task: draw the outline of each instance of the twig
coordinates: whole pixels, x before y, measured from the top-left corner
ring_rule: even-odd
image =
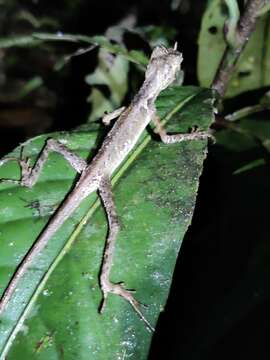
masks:
[[[244,117],[246,117],[255,113],[270,110],[270,104],[256,104],[258,105],[248,106],[243,108],[225,116],[225,120],[227,121],[234,122]]]
[[[235,65],[238,59],[249,39],[256,26],[256,21],[260,10],[261,10],[268,0],[248,0],[246,6],[242,15],[239,20],[236,31],[234,44],[228,44],[225,50],[212,84],[212,88],[216,90],[222,98],[225,93],[235,67]]]

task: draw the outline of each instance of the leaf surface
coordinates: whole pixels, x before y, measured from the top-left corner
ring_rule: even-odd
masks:
[[[18,289],[0,319],[0,359],[4,359],[8,352],[8,360],[21,358],[36,359],[124,359],[146,359],[152,335],[128,303],[117,296],[110,295],[104,315],[98,313],[101,296],[98,278],[107,230],[107,220],[96,194],[92,194],[56,234],[35,261],[20,282]],[[165,305],[171,282],[174,267],[181,243],[192,218],[201,171],[207,148],[207,141],[203,140],[169,145],[165,145],[145,132],[136,147],[114,175],[113,181],[116,205],[122,226],[117,242],[111,279],[116,282],[124,281],[128,289],[136,289],[136,298],[148,307],[143,309],[144,314],[151,324],[155,325],[159,315]],[[71,188],[76,176],[59,154],[51,154],[38,183],[30,190],[18,186],[1,184],[0,191],[1,214],[0,291],[3,292],[14,271],[39,234],[50,216]],[[193,87],[171,87],[162,93],[156,103],[159,114],[170,130],[185,132],[196,125],[207,130],[213,119],[211,91]],[[52,135],[63,142],[71,149],[85,158],[91,158],[99,144],[96,132],[79,131],[70,133],[57,133]],[[34,162],[47,137],[43,135],[24,143],[24,153]],[[0,178],[19,178],[17,163],[9,162],[0,167]],[[20,148],[16,148],[12,156],[19,156]]]

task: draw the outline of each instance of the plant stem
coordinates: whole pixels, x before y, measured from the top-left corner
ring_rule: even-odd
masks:
[[[223,97],[225,93],[235,67],[235,65],[250,37],[255,28],[258,15],[259,11],[261,10],[268,0],[248,0],[245,8],[243,13],[238,22],[236,31],[235,36],[235,42],[234,46],[228,44],[225,50],[212,84],[212,88],[216,90],[221,97]]]
[[[225,120],[228,121],[233,122],[245,117],[246,117],[255,113],[261,112],[266,110],[270,110],[270,104],[257,104],[257,105],[245,107],[239,110],[238,110],[231,114],[229,114],[225,116]]]

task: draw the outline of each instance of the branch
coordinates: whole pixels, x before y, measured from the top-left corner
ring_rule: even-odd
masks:
[[[228,44],[225,50],[222,58],[216,73],[211,87],[217,91],[222,98],[225,93],[235,67],[237,61],[249,39],[252,33],[255,29],[257,18],[260,10],[261,10],[268,0],[248,0],[245,8],[243,13],[238,22],[235,34],[235,39],[234,44]]]

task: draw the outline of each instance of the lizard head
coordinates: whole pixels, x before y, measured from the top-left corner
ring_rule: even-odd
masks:
[[[180,70],[181,65],[183,58],[181,53],[174,48],[167,48],[163,46],[157,46],[153,51],[145,75],[145,79],[151,81],[157,93],[168,87],[175,79],[177,74]]]

